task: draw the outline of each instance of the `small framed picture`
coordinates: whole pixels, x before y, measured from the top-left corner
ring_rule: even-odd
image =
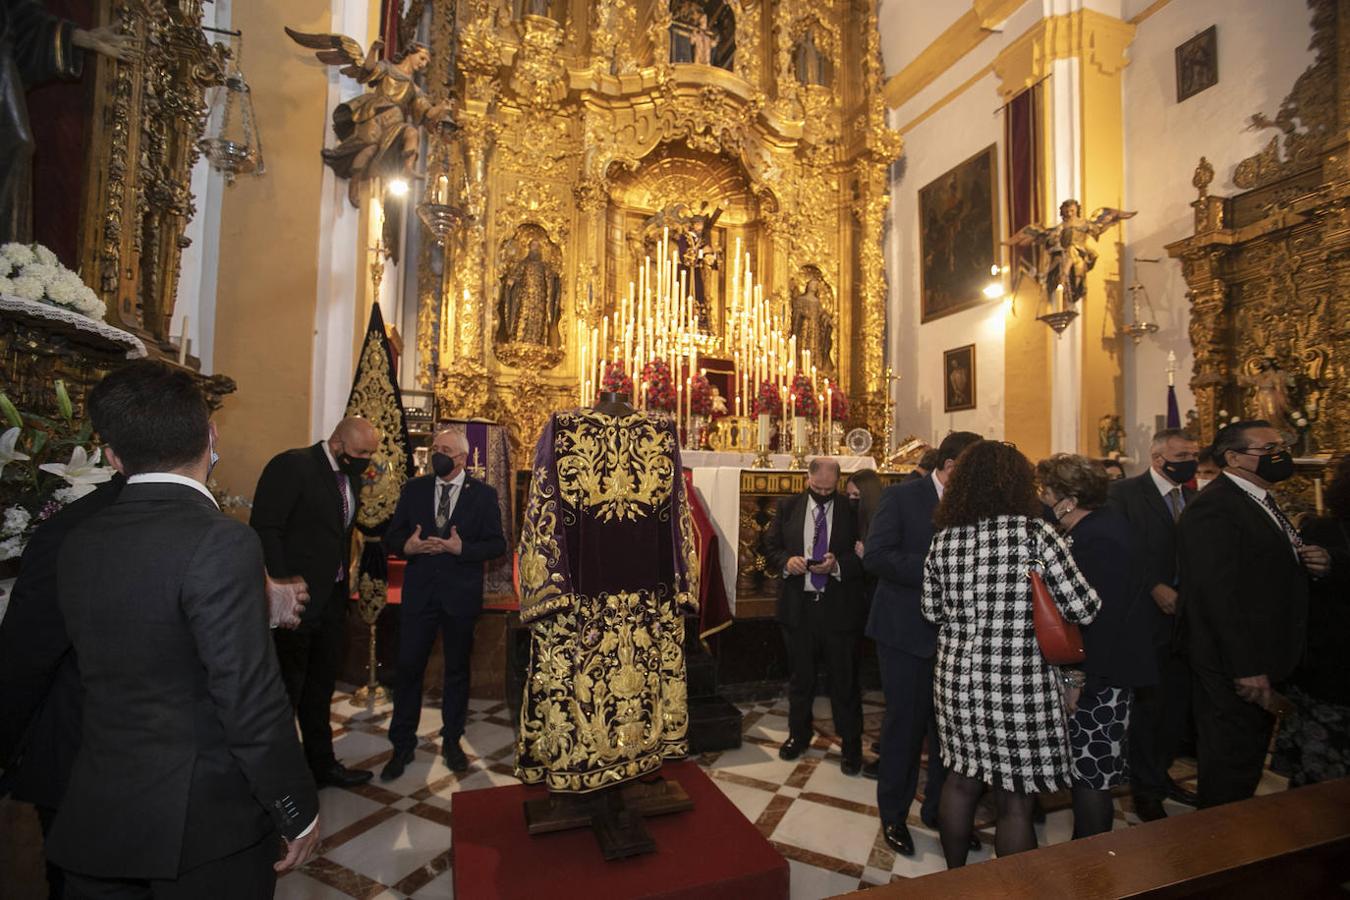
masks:
[[[1179,103],[1217,83],[1217,38],[1216,25],[1209,28],[1178,46],[1175,51],[1177,99]]]
[[[975,345],[972,344],[944,351],[944,369],[943,373],[944,395],[944,412],[970,411],[976,407],[976,368]]]

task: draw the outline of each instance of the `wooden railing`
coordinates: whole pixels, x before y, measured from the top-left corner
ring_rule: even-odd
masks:
[[[850,896],[875,900],[962,898],[1064,898],[1177,897],[1272,898],[1282,900],[1349,895],[1337,887],[1350,881],[1350,779],[1340,779],[1125,829],[868,890]]]

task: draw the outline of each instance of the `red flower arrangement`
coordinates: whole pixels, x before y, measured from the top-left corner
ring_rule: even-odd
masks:
[[[813,391],[810,379],[806,376],[800,373],[795,376],[791,391],[795,416],[814,417],[819,414],[819,408],[817,398]]]
[[[650,362],[644,367],[642,376],[646,384],[646,405],[648,409],[669,412],[675,411],[676,394],[669,366],[665,360],[657,359]]]
[[[601,385],[601,391],[606,392],[613,392],[631,398],[633,394],[633,381],[622,364],[617,362],[612,362],[606,364],[606,370]]]
[[[706,376],[700,374],[693,377],[690,388],[690,410],[693,415],[707,416],[712,413],[711,394],[711,385]]]
[[[781,416],[782,402],[777,386],[774,382],[766,380],[762,382],[753,403],[752,411],[754,415],[767,413],[771,416]]]
[[[834,421],[838,423],[842,423],[847,419],[849,407],[849,402],[845,393],[840,389],[836,387],[833,391],[831,399],[831,416]]]

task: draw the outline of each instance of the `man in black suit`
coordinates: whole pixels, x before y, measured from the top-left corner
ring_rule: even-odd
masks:
[[[1162,802],[1165,797],[1193,806],[1197,797],[1174,782],[1167,773],[1187,733],[1191,705],[1189,667],[1174,642],[1179,580],[1176,559],[1176,523],[1196,493],[1188,486],[1197,471],[1198,444],[1182,429],[1166,429],[1155,434],[1150,447],[1150,468],[1140,475],[1110,483],[1109,504],[1125,517],[1135,534],[1138,556],[1134,566],[1145,575],[1153,603],[1138,608],[1152,642],[1158,674],[1157,685],[1135,688],[1129,723],[1129,763],[1134,810],[1144,822],[1166,817]]]
[[[877,765],[879,807],[885,840],[898,854],[914,855],[914,844],[906,822],[917,788],[924,737],[929,739],[928,776],[921,818],[931,827],[936,827],[938,804],[946,774],[937,747],[933,692],[933,675],[938,629],[924,618],[920,609],[924,565],[934,532],[933,516],[960,453],[983,438],[973,432],[954,432],[946,436],[935,453],[930,476],[892,486],[884,492],[865,547],[864,566],[878,581],[866,632],[876,645],[886,703],[881,738],[881,755]],[[978,838],[972,838],[973,849],[978,849]]]
[[[468,769],[468,760],[458,742],[464,731],[469,695],[470,659],[475,622],[483,604],[483,564],[506,553],[498,495],[492,487],[467,475],[465,469],[469,448],[464,433],[446,428],[433,437],[430,460],[433,473],[413,479],[406,484],[385,537],[385,543],[407,559],[400,609],[398,680],[389,732],[394,754],[380,775],[385,782],[398,778],[415,754],[425,669],[438,629],[442,636],[444,663],[441,730],[443,753],[449,768],[459,773]]]
[[[311,600],[296,630],[275,633],[276,650],[287,692],[297,714],[306,757],[320,787],[328,785],[351,786],[371,780],[372,772],[344,767],[334,756],[330,720],[331,701],[345,648],[352,528],[359,510],[361,477],[379,445],[379,434],[370,422],[360,417],[346,417],[325,442],[277,454],[265,467],[256,486],[250,524],[261,539],[268,575],[276,579],[303,578]]]
[[[82,741],[48,841],[48,857],[65,872],[68,897],[234,898],[271,896],[277,873],[304,863],[319,841],[317,794],[303,760],[270,640],[259,541],[249,529],[220,512],[205,485],[214,457],[215,430],[204,399],[189,373],[146,362],[113,372],[90,393],[89,404],[105,441],[109,460],[129,477],[117,499],[73,529],[58,551],[58,597],[62,616],[74,648],[86,700],[81,715]],[[278,862],[279,834],[288,844],[286,858]]]
[[[776,612],[784,631],[791,669],[789,687],[789,737],[778,753],[783,760],[797,759],[809,746],[812,738],[812,715],[817,662],[823,656],[828,670],[832,713],[842,752],[841,769],[847,775],[858,775],[862,766],[862,720],[858,660],[865,605],[861,588],[862,566],[855,552],[856,522],[845,497],[837,491],[840,474],[838,460],[820,456],[810,462],[806,492],[781,500],[763,539],[766,571],[781,574],[783,579]]]
[[[1179,521],[1180,608],[1194,686],[1194,710],[1198,734],[1198,804],[1203,808],[1252,797],[1260,778],[1274,723],[1275,685],[1292,673],[1305,648],[1309,579],[1327,574],[1331,560],[1325,548],[1304,544],[1270,490],[1294,474],[1294,461],[1282,435],[1265,420],[1253,420],[1226,425],[1215,438],[1214,453],[1225,474],[1196,496]]]

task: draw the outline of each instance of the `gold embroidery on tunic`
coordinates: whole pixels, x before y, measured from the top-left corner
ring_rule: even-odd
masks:
[[[522,621],[528,622],[540,615],[565,605],[568,601],[559,585],[563,580],[561,575],[549,569],[557,566],[561,555],[561,549],[555,536],[558,529],[556,494],[547,467],[536,468],[532,478],[528,505],[523,524],[519,548],[519,573]]]
[[[669,499],[675,474],[672,460],[673,438],[670,432],[659,428],[657,422],[640,414],[619,418],[593,411],[585,410],[559,417],[555,445],[560,494],[566,505],[605,521],[617,518],[636,522]]]

